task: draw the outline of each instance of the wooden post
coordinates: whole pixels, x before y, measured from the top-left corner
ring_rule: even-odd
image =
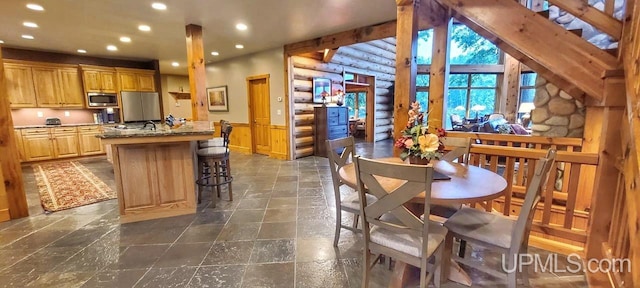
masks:
[[[396,59],[395,91],[394,100],[394,138],[400,136],[406,127],[408,119],[408,111],[411,103],[415,101],[416,93],[417,59],[418,16],[417,14],[419,1],[403,1],[397,0],[397,26]],[[394,155],[398,156],[400,152],[398,149],[394,149]]]
[[[194,24],[190,24],[186,26],[186,38],[188,62],[188,68],[190,88],[191,94],[192,114],[193,121],[208,121],[209,114],[206,90],[206,78],[204,54],[202,34],[202,27]]]
[[[517,117],[520,92],[520,81],[521,67],[520,62],[513,57],[507,54],[504,54],[504,72],[500,87],[499,104],[499,111],[504,113],[505,117],[510,123],[514,123]]]
[[[445,114],[445,102],[448,92],[448,86],[450,69],[449,58],[450,29],[452,21],[450,19],[441,25],[434,27],[433,38],[432,61],[430,69],[429,102],[429,107],[428,122],[431,132],[435,132],[435,128],[444,128],[446,123]]]
[[[12,219],[20,218],[28,216],[28,207],[26,199],[17,143],[14,131],[8,94],[6,87],[1,45],[0,46],[0,152],[0,163],[4,181],[0,185],[4,185],[9,203],[9,211]]]

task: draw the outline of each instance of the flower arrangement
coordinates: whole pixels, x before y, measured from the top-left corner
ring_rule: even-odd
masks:
[[[408,159],[418,161],[427,162],[434,159],[439,159],[443,156],[444,146],[440,139],[445,133],[443,128],[436,128],[437,134],[433,134],[428,131],[427,112],[420,112],[421,108],[418,102],[411,103],[411,108],[408,113],[409,117],[406,128],[400,137],[395,141],[395,147],[403,150],[399,157],[403,160]]]

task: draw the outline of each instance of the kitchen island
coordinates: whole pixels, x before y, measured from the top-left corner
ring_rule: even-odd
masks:
[[[104,133],[97,136],[102,139],[102,143],[111,147],[112,157],[120,211],[120,219],[122,223],[140,221],[196,213],[196,195],[195,178],[197,166],[197,141],[212,138],[214,133],[213,126],[207,121],[189,123],[177,129],[160,128],[156,130],[134,129],[105,129]]]

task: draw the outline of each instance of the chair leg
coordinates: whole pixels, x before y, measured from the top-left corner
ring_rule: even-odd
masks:
[[[334,247],[338,247],[339,237],[340,239],[341,225],[341,217],[342,215],[340,207],[339,206],[335,208],[337,212],[336,215],[336,224],[335,228],[334,241],[333,245]]]
[[[435,255],[435,262],[434,264],[435,266],[433,282],[435,287],[438,288],[441,286],[442,280],[442,270],[444,255],[444,244],[441,244],[439,248],[436,250]]]
[[[197,203],[200,204],[201,202],[201,197],[202,191],[204,186],[202,186],[204,179],[203,180],[204,168],[204,162],[199,162],[198,165],[198,182],[201,182],[198,184],[197,182]]]
[[[521,275],[522,281],[524,286],[529,287],[531,287],[529,279],[529,271],[528,267],[522,267]],[[520,251],[521,255],[523,254],[527,254],[528,252],[528,242],[526,239],[524,244],[522,244]]]
[[[453,246],[454,239],[453,234],[449,233],[446,234],[445,240],[442,261],[442,267],[440,272],[441,274],[441,279],[440,277],[441,283],[445,283],[448,279],[451,263],[451,258]]]
[[[460,240],[460,244],[459,248],[458,255],[460,258],[464,258],[465,257],[466,249],[466,244],[467,244],[465,240]]]
[[[363,261],[362,265],[363,269],[362,288],[368,288],[369,284],[370,272],[370,265],[371,255],[368,249],[365,245]]]
[[[221,193],[220,191],[221,189],[219,183],[220,185],[220,163],[216,161],[214,164],[215,166],[215,170],[211,173],[215,173],[216,185],[217,196],[220,197]]]
[[[517,269],[516,265],[518,265],[517,261],[516,260],[517,255],[508,255],[507,266],[507,268],[510,272],[507,273],[507,287],[510,288],[515,288],[517,284]]]
[[[232,185],[231,178],[232,177],[231,175],[230,162],[228,158],[226,161],[226,181],[230,181],[230,182],[228,182],[229,197],[229,201],[233,201]]]
[[[357,214],[353,214],[354,217],[352,226],[354,229],[358,229],[357,228],[359,221],[359,217],[361,217]]]

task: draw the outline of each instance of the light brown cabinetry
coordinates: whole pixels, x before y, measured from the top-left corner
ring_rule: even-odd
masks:
[[[7,91],[11,108],[17,108],[36,107],[36,95],[34,87],[33,76],[31,67],[25,65],[9,63],[5,63],[4,66]]]
[[[154,92],[156,91],[154,77],[155,71],[134,69],[130,69],[116,68],[117,73],[119,82],[119,86],[121,91],[133,91]]]
[[[62,106],[62,103],[58,70],[54,68],[49,68],[33,67],[32,70],[34,84],[38,107],[58,107]]]
[[[64,68],[59,70],[59,76],[63,107],[69,107],[80,108],[84,107],[85,99],[84,92],[82,86],[82,82],[80,74],[77,68]]]
[[[67,127],[63,128],[52,128],[51,130],[53,144],[54,154],[54,158],[60,158],[75,157],[79,156],[78,138],[77,131],[75,127]]]
[[[80,152],[80,155],[84,156],[88,155],[105,154],[105,149],[101,142],[101,139],[96,137],[97,135],[101,133],[99,126],[79,126],[78,129],[78,136]]]
[[[14,129],[15,137],[18,148],[19,157],[20,161],[25,161],[25,156],[23,143],[22,134],[20,129]]]
[[[36,161],[52,159],[54,158],[53,142],[50,134],[49,129],[44,128],[40,129],[22,129],[22,139],[24,148],[25,158],[26,161]]]
[[[98,68],[89,66],[82,66],[84,88],[86,92],[99,92],[116,93],[115,69],[102,67]]]

